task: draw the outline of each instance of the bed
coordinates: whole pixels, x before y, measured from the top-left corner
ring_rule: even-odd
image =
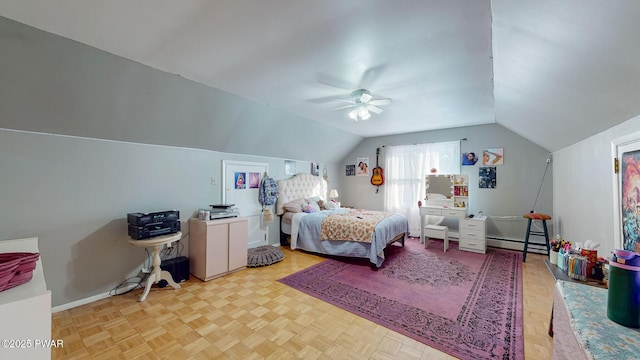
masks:
[[[278,181],[278,199],[276,205],[276,212],[280,219],[280,245],[326,255],[352,257],[368,259],[372,268],[381,268],[385,258],[384,251],[387,245],[398,242],[404,247],[404,241],[409,231],[407,216],[400,214],[358,209],[348,209],[336,208],[335,203],[326,202],[327,183],[323,178],[307,174],[297,174],[291,178]],[[302,211],[296,210],[300,206]]]

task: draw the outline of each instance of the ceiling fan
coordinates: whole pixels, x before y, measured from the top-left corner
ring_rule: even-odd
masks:
[[[336,108],[333,110],[337,110],[349,108],[353,108],[353,110],[349,112],[348,116],[356,121],[370,119],[371,113],[379,114],[384,111],[380,106],[391,104],[391,99],[387,98],[378,99],[374,99],[369,90],[363,89],[359,89],[351,92],[350,98],[341,100],[350,103]]]

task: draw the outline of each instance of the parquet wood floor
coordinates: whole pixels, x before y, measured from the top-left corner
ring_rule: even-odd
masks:
[[[451,357],[423,344],[279,283],[275,280],[325,260],[320,256],[284,249],[285,260],[267,267],[249,268],[204,283],[193,276],[176,291],[170,287],[152,289],[145,302],[138,302],[142,289],[53,314],[52,321],[52,339],[62,339],[65,347],[52,350],[52,359],[338,359],[451,359]],[[525,355],[527,359],[552,359],[552,338],[547,335],[550,316],[554,283],[543,262],[544,256],[529,253],[523,269]]]

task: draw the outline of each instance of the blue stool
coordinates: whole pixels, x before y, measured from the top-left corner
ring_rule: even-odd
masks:
[[[529,213],[522,216],[528,220],[523,253],[523,262],[525,262],[529,243],[529,239],[530,235],[537,236],[543,236],[545,239],[545,243],[530,243],[533,245],[539,245],[541,246],[546,245],[547,253],[548,256],[550,249],[549,237],[547,228],[546,221],[551,219],[551,216],[545,214],[537,213]],[[542,221],[543,228],[543,232],[531,230],[532,221],[536,220]]]

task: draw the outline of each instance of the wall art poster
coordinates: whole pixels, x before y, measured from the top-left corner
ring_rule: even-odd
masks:
[[[479,167],[479,188],[488,188],[492,189],[496,188],[497,184],[496,173],[496,167]]]
[[[622,215],[622,223],[623,249],[635,252],[636,244],[640,244],[637,240],[640,232],[638,225],[640,222],[640,151],[623,152],[621,159],[621,163]]]
[[[482,164],[492,166],[503,165],[503,148],[496,148],[492,149],[487,149],[483,150],[482,157],[482,161],[483,160]]]
[[[249,175],[249,188],[259,188],[260,178],[260,174],[257,172],[250,172]]]
[[[235,185],[235,189],[245,189],[246,187],[246,173],[244,172],[235,172],[234,175]]]
[[[311,169],[310,173],[315,176],[319,176],[319,163],[313,163],[312,161],[311,165]]]
[[[356,174],[356,165],[354,164],[352,165],[346,165],[346,176],[355,176]]]
[[[466,152],[462,154],[461,165],[466,166],[471,166],[475,165],[478,160],[478,158],[475,152]]]
[[[295,175],[296,173],[296,162],[294,161],[289,160],[285,160],[285,175],[290,176]]]
[[[357,163],[356,172],[356,176],[368,176],[369,174],[369,158],[367,157],[363,157],[361,158],[357,158],[356,163]]]

